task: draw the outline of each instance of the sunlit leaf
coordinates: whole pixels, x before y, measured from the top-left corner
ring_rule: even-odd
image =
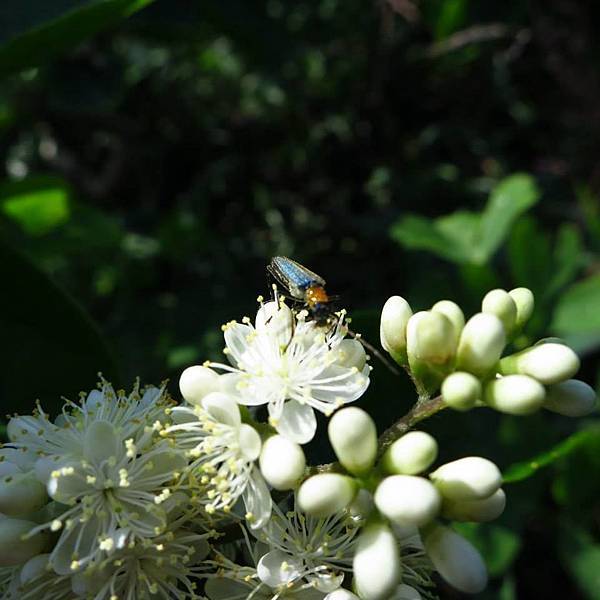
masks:
[[[600,544],[595,542],[590,534],[570,522],[566,522],[561,525],[559,544],[559,551],[562,561],[584,595],[587,600],[600,600]]]
[[[555,310],[551,327],[554,332],[560,335],[576,333],[589,334],[593,331],[600,331],[600,275],[594,275],[570,287],[561,297]]]

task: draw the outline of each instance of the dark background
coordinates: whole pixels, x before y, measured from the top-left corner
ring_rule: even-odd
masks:
[[[256,295],[268,292],[265,266],[272,255],[289,255],[322,275],[354,317],[354,328],[378,344],[378,312],[388,296],[401,293],[419,310],[444,297],[458,301],[468,315],[477,311],[488,288],[527,285],[536,293],[537,311],[518,347],[550,334],[566,338],[584,358],[580,378],[597,385],[600,350],[600,37],[600,4],[591,1],[357,0],[270,1],[114,0],[81,3],[70,0],[5,0],[0,8],[0,394],[4,412],[29,411],[38,397],[48,411],[94,385],[97,371],[128,388],[136,375],[149,384],[168,378],[174,395],[182,368],[221,354],[221,323],[254,312]],[[506,484],[510,507],[494,524],[460,527],[483,551],[494,579],[482,599],[600,599],[600,431],[597,416],[575,420],[546,413],[523,419],[479,411],[465,415],[443,413],[424,426],[440,439],[443,461],[473,453],[493,458],[507,473],[520,460],[522,482]],[[410,407],[415,392],[375,361],[371,388],[361,403],[376,414],[381,428]],[[319,440],[311,451],[315,460],[327,457]],[[553,463],[540,471],[526,467],[532,462]],[[443,598],[460,597],[443,588]]]

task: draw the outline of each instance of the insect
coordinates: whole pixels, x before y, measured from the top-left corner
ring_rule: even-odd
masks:
[[[325,325],[331,323],[334,313],[332,302],[333,298],[326,293],[325,286],[326,282],[323,278],[294,260],[286,257],[275,256],[266,268],[273,277],[289,294],[292,300],[303,303],[314,321],[319,325]]]

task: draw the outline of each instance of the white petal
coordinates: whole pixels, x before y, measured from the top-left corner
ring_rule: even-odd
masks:
[[[229,425],[233,427],[239,427],[241,420],[239,409],[234,399],[230,396],[220,392],[212,392],[203,398],[201,402],[203,408],[214,418],[221,423]]]
[[[247,515],[251,515],[248,522],[251,529],[257,529],[263,526],[270,518],[272,507],[272,499],[268,488],[258,468],[254,467],[247,485],[242,495]]]
[[[252,591],[252,586],[245,583],[223,578],[211,578],[206,582],[205,589],[206,595],[212,600],[245,600]]]
[[[245,458],[249,461],[254,461],[258,459],[261,451],[262,444],[260,436],[254,428],[244,423],[239,427],[239,441],[241,450]]]
[[[316,417],[313,408],[306,404],[302,404],[295,400],[289,400],[284,404],[280,418],[276,426],[278,433],[299,444],[304,444],[308,442],[313,438],[316,431],[317,425]]]
[[[116,431],[114,427],[110,422],[99,420],[91,423],[85,433],[84,440],[84,447],[83,452],[86,459],[91,462],[99,465],[104,461],[112,457],[116,457],[118,453],[118,439]]]
[[[301,562],[290,555],[279,550],[272,550],[262,557],[259,561],[257,567],[257,573],[261,581],[270,587],[274,588],[292,581],[299,577],[302,566]]]

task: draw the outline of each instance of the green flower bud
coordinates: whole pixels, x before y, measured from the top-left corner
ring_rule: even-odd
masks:
[[[34,472],[27,473],[17,473],[8,475],[0,480],[0,513],[12,517],[22,516],[36,511],[42,508],[48,500],[45,486],[39,482]]]
[[[371,600],[386,600],[400,582],[402,572],[401,561],[396,540],[391,530],[387,525],[380,523],[373,523],[365,526],[359,535],[353,561],[354,582],[359,596]]]
[[[442,515],[447,518],[458,521],[483,522],[487,522],[498,518],[504,510],[506,503],[506,495],[501,488],[488,497],[480,500],[464,500],[456,501],[444,499],[442,507]]]
[[[480,381],[472,374],[465,372],[458,371],[449,375],[442,384],[441,391],[444,402],[453,409],[461,411],[465,411],[473,408],[482,395],[482,389]]]
[[[535,303],[533,293],[528,288],[521,287],[509,290],[509,294],[515,303],[517,308],[516,325],[517,328],[522,328],[530,318],[533,312]]]
[[[487,498],[500,488],[502,477],[498,467],[490,461],[481,457],[472,456],[460,459],[444,464],[431,474],[430,477],[444,498],[457,501],[464,500],[474,500]]]
[[[525,375],[509,375],[487,382],[484,391],[484,402],[489,406],[501,412],[516,415],[528,415],[534,413],[542,407],[545,396],[544,387],[536,380]]]
[[[458,340],[465,324],[464,314],[461,308],[454,302],[447,300],[443,300],[436,303],[431,309],[432,312],[437,312],[445,315],[453,325],[456,337],[456,340]]]
[[[457,369],[466,371],[478,376],[488,375],[494,368],[500,358],[506,342],[506,334],[501,321],[494,314],[480,313],[473,316],[466,324],[461,335],[457,353]]]
[[[431,521],[439,513],[441,502],[440,495],[434,486],[428,480],[421,477],[406,475],[393,475],[382,480],[377,489],[374,496],[375,503],[379,511],[393,522],[403,526],[411,525],[420,527]]]
[[[425,533],[423,540],[426,551],[434,566],[444,580],[450,585],[459,591],[470,594],[480,593],[487,586],[487,570],[481,556],[471,543],[447,527],[437,526],[431,528]]]
[[[301,510],[315,517],[327,517],[344,509],[351,503],[355,496],[358,488],[355,480],[347,476],[335,473],[325,473],[315,475],[303,482],[297,493],[297,502]]]
[[[180,376],[179,385],[180,391],[184,399],[189,403],[195,405],[199,405],[202,399],[208,394],[219,390],[219,375],[210,368],[198,365],[186,368]]]
[[[411,317],[407,326],[407,350],[411,367],[413,362],[423,362],[438,365],[444,365],[453,357],[456,350],[457,341],[454,326],[450,320],[442,312],[421,311]]]
[[[543,404],[544,408],[565,416],[576,417],[585,416],[597,409],[597,396],[594,389],[586,383],[578,380],[571,379],[560,383],[549,386],[546,390],[546,397]]]
[[[7,518],[0,518],[0,567],[6,567],[19,565],[27,561],[34,556],[41,553],[44,549],[49,537],[47,533],[42,532],[29,536],[29,532],[38,525],[33,522],[19,519]]]
[[[387,471],[394,474],[415,475],[424,471],[434,462],[437,456],[438,450],[437,442],[430,434],[419,431],[412,431],[405,434],[391,445],[386,451],[382,460],[382,464]]]
[[[517,318],[517,307],[515,301],[509,293],[501,289],[496,289],[487,293],[482,302],[482,312],[485,313],[493,314],[500,319],[506,332],[510,333],[514,329]]]
[[[545,385],[550,385],[569,379],[579,370],[580,364],[579,358],[572,349],[565,345],[554,343],[546,343],[530,347],[518,353],[503,358],[500,362],[499,369],[502,374],[511,374],[518,373],[532,377]]]
[[[413,314],[409,304],[405,299],[399,296],[392,296],[386,302],[382,310],[380,325],[380,339],[382,347],[400,364],[406,364],[406,329],[409,319]]]
[[[286,490],[293,489],[302,476],[306,465],[304,453],[300,445],[280,435],[273,435],[266,440],[262,446],[259,462],[260,469],[266,481],[274,488],[278,490]]]
[[[350,472],[356,475],[360,475],[369,471],[375,462],[377,451],[377,436],[376,427],[371,417],[362,409],[355,407],[348,407],[337,411],[330,420],[328,426],[328,433],[331,444],[341,464]]]

